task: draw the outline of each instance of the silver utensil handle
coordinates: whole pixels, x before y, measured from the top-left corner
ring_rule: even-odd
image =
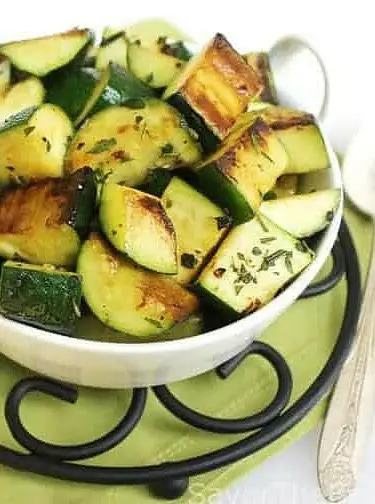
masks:
[[[356,485],[363,454],[371,433],[375,403],[375,247],[373,246],[371,259],[357,331],[357,338],[350,356],[341,373],[333,392],[321,437],[318,461],[318,474],[322,493],[329,502],[338,502],[344,499],[352,492]],[[375,233],[375,220],[373,227]]]

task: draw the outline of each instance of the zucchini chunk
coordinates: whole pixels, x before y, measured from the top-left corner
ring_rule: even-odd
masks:
[[[5,94],[10,86],[11,80],[11,65],[9,60],[2,55],[0,53],[0,98]]]
[[[76,120],[76,124],[81,123],[87,116],[92,115],[113,105],[131,105],[134,103],[142,103],[144,99],[155,97],[154,91],[148,86],[143,83],[128,71],[115,63],[110,63],[105,70],[103,70],[102,75],[80,115]]]
[[[95,69],[83,67],[71,68],[65,71],[63,70],[55,72],[45,79],[46,85],[46,101],[61,107],[74,123],[82,112],[93,93],[101,76],[100,72],[96,71]]]
[[[128,187],[107,183],[102,189],[99,215],[102,229],[107,238],[116,249],[126,254],[139,265],[159,273],[172,274],[177,272],[177,245],[174,227],[159,198]]]
[[[283,175],[278,178],[276,184],[272,190],[271,190],[274,194],[276,198],[282,198],[292,196],[297,193],[298,185],[298,175],[294,174],[290,174],[286,175]]]
[[[88,305],[95,315],[106,325],[116,330],[135,336],[143,338],[158,335],[170,329],[176,324],[185,320],[198,309],[198,301],[195,295],[186,290],[177,283],[167,277],[138,267],[128,259],[111,248],[99,234],[92,233],[89,238],[84,244],[79,255],[77,269],[82,278],[83,293]]]
[[[111,63],[115,63],[119,65],[124,68],[127,68],[127,64],[128,58],[127,54],[128,52],[128,45],[126,39],[121,32],[118,37],[103,42],[99,48],[96,57],[96,68],[99,70],[103,70]]]
[[[180,110],[191,127],[198,133],[200,141],[207,151],[213,151],[222,140],[226,138],[240,116],[246,109],[250,100],[257,98],[263,88],[256,74],[252,69],[221,34],[217,34],[203,50],[200,54],[190,60],[181,73],[165,91],[163,98]]]
[[[38,108],[29,108],[10,117],[7,121],[0,125],[0,184],[4,185],[10,182],[24,182],[28,180],[49,177],[61,177],[63,173],[63,165],[67,144],[73,132],[72,124],[64,112],[57,106],[50,104],[44,104]]]
[[[230,226],[231,220],[221,209],[180,178],[173,177],[164,191],[161,199],[172,222],[176,232],[179,255],[178,264],[178,271],[175,280],[182,284],[189,284],[200,270],[206,259],[213,251],[226,233]]]
[[[285,170],[288,160],[285,149],[273,131],[259,118],[254,121],[250,113],[240,126],[234,130],[218,151],[206,159],[197,169],[198,182],[204,193],[206,194],[222,208],[227,209],[237,223],[242,223],[252,218],[258,209],[264,196],[275,184],[277,179]]]
[[[143,19],[131,25],[123,27],[105,27],[102,35],[103,41],[113,38],[120,34],[125,34],[127,40],[131,43],[138,41],[145,47],[154,47],[162,39],[169,39],[174,41],[193,42],[192,38],[176,26],[160,18],[153,18],[149,19]]]
[[[90,44],[93,38],[92,32],[87,29],[75,29],[67,32],[39,38],[20,41],[16,41],[0,45],[0,52],[7,57],[16,68],[36,76],[42,77],[55,70],[64,66],[73,61],[82,50]]]
[[[198,161],[201,156],[199,145],[191,135],[189,130],[181,126],[181,117],[178,112],[168,105],[160,100],[153,99],[144,101],[140,104],[141,108],[133,109],[126,107],[114,106],[101,111],[90,118],[78,132],[68,150],[66,161],[66,171],[71,173],[85,166],[89,166],[98,171],[100,176],[113,182],[122,182],[131,187],[142,183],[151,169],[157,167],[173,169],[183,165],[190,165]]]
[[[252,68],[257,75],[260,82],[262,86],[262,91],[259,96],[259,100],[276,105],[278,102],[276,90],[274,82],[273,76],[270,65],[269,57],[268,53],[264,52],[257,52],[253,53],[249,53],[244,56],[245,60]]]
[[[263,216],[258,215],[254,219],[231,230],[217,252],[198,278],[196,283],[198,291],[207,297],[207,300],[218,306],[222,306],[226,312],[237,316],[250,313],[258,309],[270,301],[280,289],[307,267],[313,258],[313,253],[303,244]]]
[[[34,76],[12,86],[5,94],[2,98],[0,96],[0,123],[4,122],[7,118],[28,108],[36,107],[42,104],[44,99],[45,93],[44,87],[41,81]]]
[[[133,43],[128,46],[128,67],[133,74],[142,81],[154,88],[162,88],[168,86],[182,70],[186,63],[183,61],[171,55],[163,53],[159,51]]]
[[[82,295],[81,282],[79,275],[56,268],[50,265],[40,266],[10,261],[6,261],[2,268],[0,287],[0,311],[5,317],[46,330],[68,335],[73,335],[79,315]]]
[[[12,259],[18,257],[35,264],[50,264],[60,266],[73,266],[80,246],[80,238],[86,236],[93,212],[95,202],[96,190],[92,169],[86,168],[65,179],[57,179],[51,178],[38,181],[26,186],[10,187],[3,192],[0,198],[0,256]]]
[[[339,205],[341,197],[341,193],[339,189],[328,189],[306,194],[301,194],[276,200],[268,201],[264,201],[259,209],[261,213],[280,227],[292,235],[299,238],[306,238],[324,229],[330,224]]]
[[[266,123],[271,127],[283,144],[289,156],[289,162],[284,173],[305,173],[329,168],[329,159],[326,147],[320,131],[313,115],[307,113],[285,108],[269,106],[260,111],[261,116]]]

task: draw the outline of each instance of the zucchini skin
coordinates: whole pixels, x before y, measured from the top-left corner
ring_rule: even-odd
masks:
[[[99,73],[92,69],[78,67],[58,72],[54,72],[44,80],[47,88],[46,101],[58,105],[70,117],[72,121],[75,121],[82,111],[87,101],[91,95],[100,77]]]
[[[0,284],[0,312],[6,317],[32,326],[70,336],[74,333],[76,322],[80,313],[80,307],[82,295],[81,282],[79,275],[63,271],[59,271],[47,266],[38,267],[11,261],[5,261],[2,270]]]
[[[108,80],[103,92],[94,105],[88,115],[92,115],[111,106],[131,104],[132,101],[145,99],[155,97],[155,92],[148,86],[138,79],[127,70],[119,65],[111,62],[108,68]]]
[[[186,101],[180,93],[176,93],[168,98],[167,102],[181,112],[187,123],[198,135],[200,143],[205,153],[210,153],[216,150],[220,146],[221,141],[209,128],[202,117],[190,107]]]
[[[250,205],[245,198],[223,174],[216,167],[215,162],[199,169],[196,174],[197,176],[198,184],[204,194],[205,194],[216,203],[224,210],[228,211],[236,224],[241,224],[253,218],[255,214]]]

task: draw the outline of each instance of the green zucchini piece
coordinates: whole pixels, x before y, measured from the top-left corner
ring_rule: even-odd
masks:
[[[44,87],[41,81],[34,76],[14,85],[7,91],[3,97],[0,97],[0,124],[11,116],[24,110],[32,107],[36,107],[42,104],[44,99],[45,93]]]
[[[140,338],[156,336],[170,329],[176,324],[185,320],[198,309],[198,300],[194,295],[169,278],[159,274],[139,268],[134,263],[111,248],[99,234],[92,233],[81,249],[78,261],[77,270],[82,278],[83,293],[88,305],[95,315],[105,324],[114,329]]]
[[[192,38],[176,26],[163,19],[157,18],[153,18],[149,19],[144,19],[125,27],[105,27],[102,36],[103,40],[107,40],[121,33],[125,33],[127,40],[132,43],[140,41],[143,47],[154,47],[160,39],[170,39],[174,41],[193,42]]]
[[[2,97],[7,91],[10,85],[11,81],[11,65],[9,60],[2,55],[0,53],[0,97]]]
[[[280,227],[292,235],[298,238],[305,238],[311,236],[327,227],[332,220],[341,200],[341,191],[338,189],[328,189],[306,194],[302,194],[275,200],[263,202],[260,208],[261,213]]]
[[[50,104],[44,104],[38,108],[30,108],[12,116],[0,126],[0,184],[4,185],[13,182],[24,182],[31,179],[38,179],[46,177],[61,177],[63,173],[63,166],[67,144],[73,133],[72,124],[64,112],[57,106]]]
[[[260,214],[250,221],[231,230],[217,252],[198,278],[196,284],[198,291],[217,306],[221,305],[226,310],[236,316],[248,314],[258,309],[270,301],[277,293],[283,287],[307,267],[313,259],[313,253],[303,244]]]
[[[98,50],[96,58],[96,68],[100,70],[104,70],[110,63],[115,63],[119,65],[124,68],[127,68],[127,62],[128,44],[124,36],[121,35],[111,40],[106,43],[101,45]]]
[[[174,176],[163,193],[161,200],[172,223],[176,232],[179,255],[178,262],[178,270],[175,280],[182,284],[189,284],[200,270],[202,266],[224,236],[231,225],[231,219],[217,206],[184,181]]]
[[[273,130],[283,144],[289,156],[289,162],[284,173],[298,174],[325,169],[329,168],[330,163],[325,143],[319,128],[313,115],[307,113],[285,108],[270,105],[259,112],[262,118]]]
[[[109,183],[104,185],[102,190],[99,214],[102,229],[110,243],[118,250],[126,254],[136,263],[149,269],[160,273],[173,274],[177,272],[177,246],[175,229],[159,198],[128,187]]]
[[[125,105],[139,102],[155,96],[154,91],[148,86],[143,83],[133,75],[129,71],[114,63],[110,63],[102,73],[102,76],[97,85],[91,97],[87,102],[85,107],[76,122],[78,124],[84,120],[88,115],[92,115],[114,105]]]
[[[80,238],[84,238],[87,234],[93,213],[96,191],[92,169],[86,168],[69,177],[62,179],[49,178],[38,181],[25,186],[7,188],[0,196],[0,256],[12,259],[18,257],[35,264],[51,264],[61,266],[73,266],[80,246]]]
[[[264,52],[256,52],[252,53],[249,53],[244,56],[245,60],[250,65],[257,75],[262,86],[262,91],[259,96],[259,100],[276,105],[277,105],[278,101],[277,94],[274,82],[273,76],[270,65],[269,57],[268,53]]]
[[[87,29],[75,29],[67,32],[39,38],[20,41],[16,41],[0,45],[0,52],[8,58],[14,66],[18,69],[39,77],[43,77],[49,73],[70,63],[91,43],[93,36],[92,32]]]
[[[77,320],[80,316],[80,308],[82,295],[81,282],[79,275],[59,269],[49,265],[40,266],[10,261],[6,261],[2,268],[0,284],[0,312],[6,317],[35,327],[71,336],[74,332]]]
[[[142,108],[134,109],[127,107],[114,106],[101,111],[90,118],[78,132],[68,150],[66,161],[66,171],[71,173],[85,166],[91,166],[101,176],[113,182],[122,182],[130,186],[140,185],[146,178],[150,169],[157,167],[173,169],[182,165],[190,165],[197,162],[200,158],[201,154],[199,146],[188,129],[181,126],[181,117],[178,112],[164,102],[154,99],[149,99],[139,104]]]
[[[248,114],[241,126],[232,133],[217,152],[208,157],[202,164],[198,166],[197,175],[199,185],[205,193],[223,209],[227,209],[237,223],[242,223],[252,218],[259,208],[264,195],[274,186],[278,177],[284,172],[288,159],[285,149],[273,131],[259,118],[253,121],[252,115]]]
[[[142,81],[154,88],[162,88],[168,86],[177,76],[185,66],[185,62],[172,56],[150,48],[134,43],[128,45],[128,67],[133,74]]]
[[[246,109],[251,100],[257,98],[263,88],[256,74],[237,51],[228,42],[223,35],[217,34],[203,50],[200,54],[191,59],[184,69],[165,91],[163,98],[181,111],[191,127],[197,131],[200,141],[207,151],[212,151],[223,140],[227,137],[240,116]]]
[[[55,72],[45,81],[47,90],[46,101],[54,104],[60,107],[69,116],[72,121],[76,121],[82,112],[93,93],[101,76],[99,72],[92,68],[79,67],[75,68],[70,68],[64,71],[59,72]]]

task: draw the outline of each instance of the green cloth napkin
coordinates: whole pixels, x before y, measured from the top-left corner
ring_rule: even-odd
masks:
[[[345,298],[345,283],[341,282],[334,290],[320,297],[297,302],[261,338],[274,345],[286,358],[292,369],[294,380],[293,401],[302,394],[325,364],[335,342],[342,318]],[[80,443],[97,437],[114,426],[126,410],[131,395],[126,391],[106,391],[81,389],[77,405],[71,405],[37,394],[28,398],[21,409],[22,418],[30,431],[46,440],[58,443]],[[218,435],[200,431],[186,425],[168,414],[150,392],[145,414],[139,426],[123,444],[88,462],[95,464],[128,466],[147,464],[182,459],[224,446],[242,437],[237,435]],[[183,401],[204,412],[221,417],[239,417],[257,411],[268,403],[275,390],[275,378],[268,365],[258,357],[252,357],[251,364],[241,366],[227,381],[221,382],[213,372],[173,385],[173,389]],[[102,486],[64,482],[20,472],[0,466],[1,503],[18,504],[28,502],[42,504],[146,504],[156,502],[146,487]],[[265,459],[304,435],[318,424],[324,413],[326,405],[324,400],[298,425],[278,441],[251,457],[234,465],[192,479],[189,492],[178,502],[193,504],[204,501],[202,496],[211,496],[260,463]],[[346,209],[346,218],[354,237],[361,261],[363,276],[368,262],[371,242],[371,223],[352,209]],[[16,380],[33,374],[1,356],[0,367],[0,395],[3,409],[6,395]],[[2,417],[0,424],[0,443],[17,448]]]

